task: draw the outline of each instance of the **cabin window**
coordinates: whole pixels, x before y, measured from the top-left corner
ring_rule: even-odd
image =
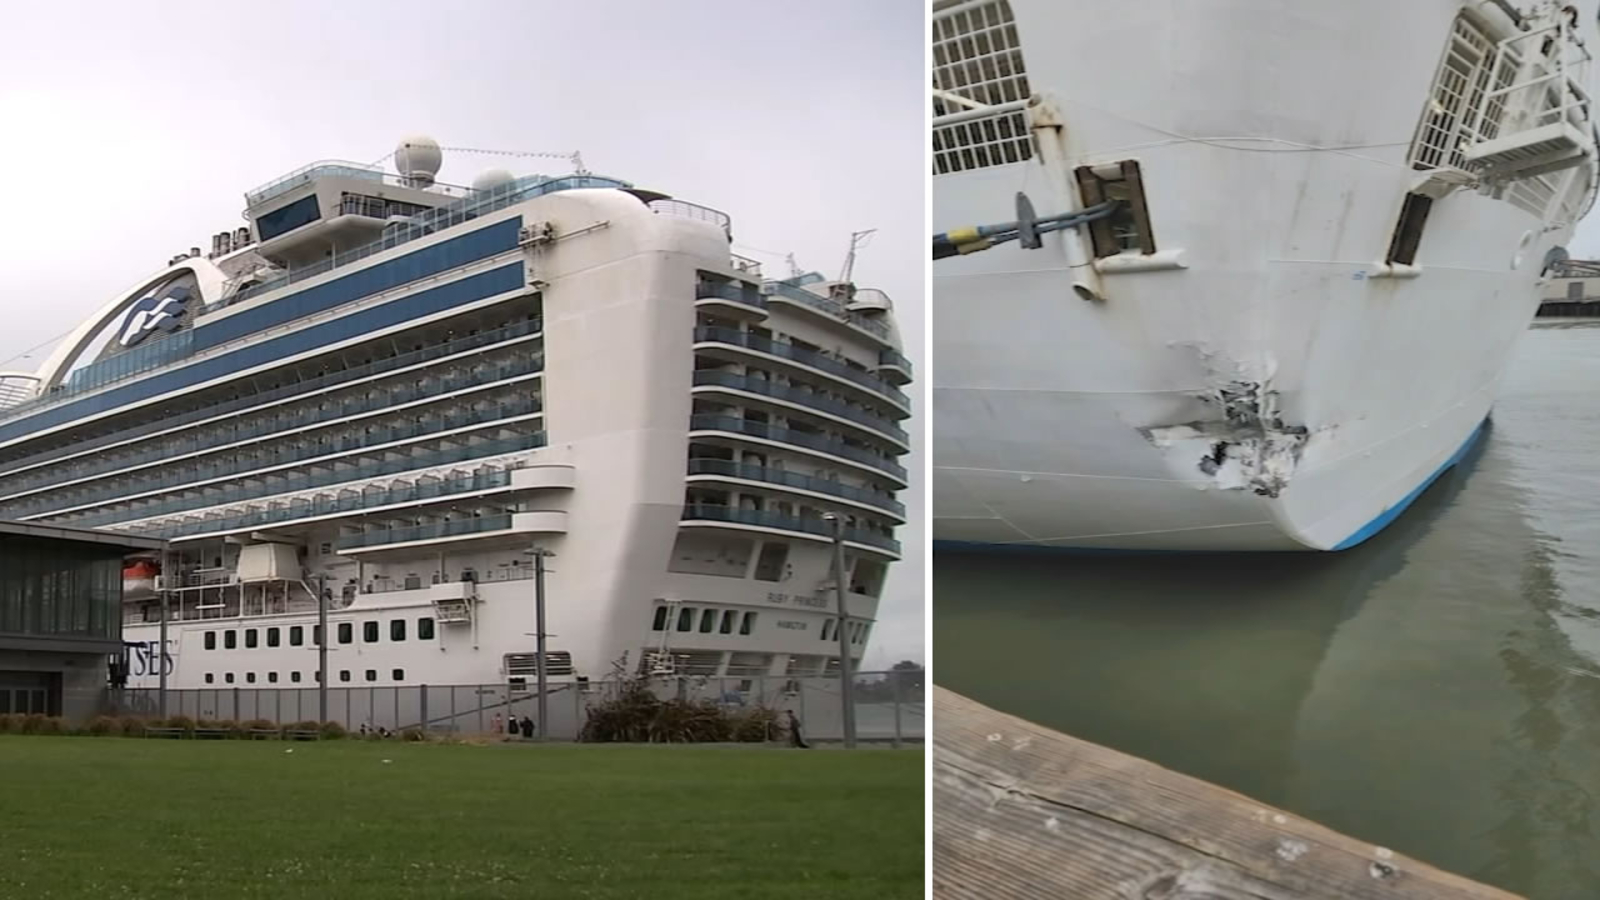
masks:
[[[717,612],[713,609],[706,609],[702,612],[699,630],[700,633],[712,633],[717,617]]]
[[[304,630],[302,626],[292,626],[289,630],[289,642],[291,646],[302,646],[304,638]]]
[[[691,630],[693,623],[694,609],[690,607],[682,607],[680,610],[676,630],[680,632],[687,632]]]
[[[205,683],[210,684],[214,683],[215,679],[214,673],[206,673],[204,677]]]
[[[368,682],[373,682],[377,681],[377,670],[365,670],[365,680]]]
[[[1386,261],[1392,264],[1414,265],[1424,227],[1431,208],[1432,199],[1424,195],[1409,192],[1405,197]]]
[[[405,680],[405,674],[403,669],[397,669],[392,669],[392,679],[397,682],[401,682]]]
[[[402,641],[406,640],[406,621],[402,619],[398,619],[390,621],[390,641]]]
[[[278,683],[278,673],[274,671],[267,673],[267,681],[270,683]]]
[[[740,628],[740,635],[751,635],[756,615],[754,612],[745,612],[743,615]]]
[[[658,632],[666,630],[668,615],[668,609],[664,606],[659,606],[654,611],[652,625],[652,630]]]
[[[353,624],[347,622],[338,624],[338,643],[343,644],[349,644],[353,642]]]
[[[417,625],[417,636],[419,640],[430,640],[434,638],[434,619],[428,617],[418,618]]]
[[[290,674],[290,681],[294,683],[299,683],[301,680],[301,671],[292,671]]]
[[[380,633],[379,623],[375,621],[369,621],[364,623],[364,642],[369,643],[373,643],[378,642]]]
[[[1115,211],[1109,216],[1088,224],[1095,258],[1103,258],[1129,252],[1135,252],[1148,255],[1157,252],[1149,217],[1140,165],[1137,161],[1125,160],[1120,162],[1096,166],[1083,166],[1075,170],[1084,206],[1088,207],[1109,201],[1116,203]]]
[[[207,631],[204,636],[204,648],[207,650],[215,650],[217,642],[216,637],[216,632],[212,631]]]
[[[268,647],[276,647],[280,646],[281,630],[277,627],[271,627],[266,630],[266,643]]]
[[[233,630],[224,631],[224,643],[225,649],[237,649],[237,632]]]

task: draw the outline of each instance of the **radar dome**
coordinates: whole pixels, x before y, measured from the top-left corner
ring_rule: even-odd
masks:
[[[439,170],[442,159],[441,149],[436,141],[426,136],[412,136],[401,141],[395,150],[395,162],[397,171],[406,178],[423,183],[431,183]]]
[[[473,190],[479,192],[487,192],[504,186],[514,181],[514,176],[506,170],[497,168],[486,170],[475,177],[472,183]]]

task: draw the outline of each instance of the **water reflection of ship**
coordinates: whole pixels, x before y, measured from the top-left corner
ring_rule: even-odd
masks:
[[[986,704],[1283,806],[1292,774],[1289,757],[1301,706],[1311,689],[1324,656],[1344,622],[1358,615],[1371,591],[1403,570],[1413,548],[1428,536],[1472,476],[1490,432],[1475,450],[1417,500],[1410,511],[1373,540],[1340,554],[1070,556],[1029,554],[937,555],[934,635],[938,682]]]
[[[1291,743],[1293,763],[1283,803],[1338,830],[1349,830],[1462,874],[1536,898],[1600,897],[1600,860],[1590,822],[1600,781],[1594,760],[1600,737],[1593,712],[1600,707],[1600,673],[1575,650],[1562,621],[1600,617],[1594,609],[1573,602],[1557,571],[1558,541],[1532,526],[1509,443],[1491,444],[1474,474],[1471,501],[1458,505],[1448,541],[1420,541],[1402,578],[1374,584],[1359,613],[1342,626],[1328,648],[1305,697]]]

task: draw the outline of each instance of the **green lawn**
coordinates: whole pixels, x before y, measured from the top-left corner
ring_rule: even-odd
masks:
[[[551,898],[918,898],[923,896],[923,756],[917,751],[613,745],[480,746],[337,741],[310,743],[0,736],[0,898],[241,897],[312,898],[482,897]]]

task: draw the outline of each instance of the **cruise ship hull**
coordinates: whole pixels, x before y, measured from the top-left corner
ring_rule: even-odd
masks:
[[[1395,518],[1479,437],[1511,354],[1534,314],[1547,254],[1561,254],[1592,186],[1592,159],[1539,182],[1545,196],[1428,185],[1411,141],[1463,3],[1321,6],[1290,22],[1250,0],[1215,0],[1153,14],[1101,3],[1103,15],[1067,16],[1045,5],[1011,4],[1032,87],[1033,158],[996,165],[952,165],[934,178],[935,230],[1007,220],[1017,191],[1046,213],[1088,206],[1073,177],[1079,168],[1137,161],[1155,247],[1099,259],[1088,235],[1072,231],[1045,236],[1037,250],[1012,243],[934,263],[934,541],[1095,550],[1181,551],[1338,550],[1362,543]],[[1111,85],[1090,76],[1111,62],[1118,32],[1185,38],[1173,64],[1186,78],[1142,71]],[[1395,265],[1390,256],[1406,196],[1421,191],[1434,193],[1412,264]],[[1343,41],[1357,38],[1361,20],[1403,18],[1369,39],[1383,63],[1352,72]],[[1046,35],[1059,43],[1049,54],[1026,55]]]

